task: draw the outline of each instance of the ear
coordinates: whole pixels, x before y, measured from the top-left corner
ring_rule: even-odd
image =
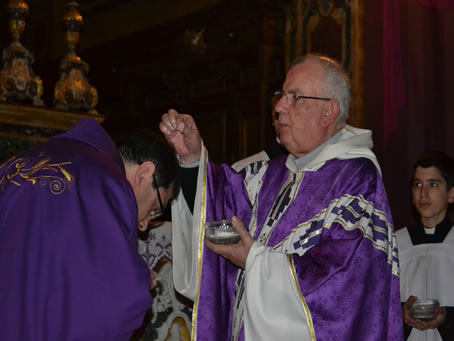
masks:
[[[328,101],[324,107],[324,112],[322,115],[322,124],[325,128],[333,124],[337,119],[339,115],[340,109],[339,103],[336,99],[332,99]]]
[[[150,161],[146,161],[139,165],[134,176],[134,181],[138,187],[149,186],[152,184],[153,179],[153,175],[155,171],[155,164]]]
[[[145,222],[141,222],[138,224],[138,228],[141,232],[145,232],[148,228],[149,221],[147,218]]]
[[[448,192],[448,203],[451,204],[454,202],[454,187],[451,187],[449,191]]]

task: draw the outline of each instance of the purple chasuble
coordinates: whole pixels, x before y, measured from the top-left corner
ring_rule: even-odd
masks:
[[[89,119],[81,119],[68,131],[24,152],[0,167],[0,341],[105,340],[128,340],[141,323],[152,302],[149,292],[150,284],[150,273],[146,265],[137,252],[137,207],[133,191],[126,178],[123,162],[112,140],[96,121]]]
[[[253,237],[278,252],[289,254],[289,266],[293,267],[296,274],[297,284],[308,308],[316,340],[370,341],[375,340],[403,340],[401,307],[400,303],[397,253],[390,209],[380,174],[372,162],[364,157],[344,160],[332,159],[315,172],[304,171],[300,182],[292,185],[296,190],[290,194],[291,173],[286,167],[286,157],[281,157],[269,162],[257,200],[256,230]],[[231,327],[239,269],[204,246],[200,290],[194,309],[196,319],[197,340],[231,340]],[[253,214],[253,207],[248,197],[248,187],[245,183],[245,172],[237,173],[227,166],[208,163],[206,191],[206,221],[225,219],[237,215],[248,226]],[[244,330],[248,325],[243,325],[238,340],[244,340]],[[267,280],[278,280],[270,273]],[[266,233],[264,226],[273,226]]]

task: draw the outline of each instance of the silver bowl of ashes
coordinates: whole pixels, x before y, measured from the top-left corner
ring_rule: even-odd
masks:
[[[440,307],[439,301],[435,299],[417,299],[415,302],[411,302],[407,305],[409,313],[412,318],[417,319],[428,321],[434,319],[437,314],[436,310]]]
[[[234,228],[232,224],[231,220],[223,220],[219,221],[206,222],[205,227],[205,235],[208,240],[214,243],[219,244],[234,244],[240,241],[240,237],[238,233]]]

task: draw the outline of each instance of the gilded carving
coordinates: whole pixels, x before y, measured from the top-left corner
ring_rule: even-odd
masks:
[[[40,98],[43,93],[43,85],[41,79],[35,75],[31,67],[34,61],[32,53],[25,48],[20,42],[20,38],[25,28],[25,18],[28,13],[28,6],[24,1],[16,0],[10,0],[8,4],[8,9],[10,13],[9,29],[13,37],[13,42],[3,52],[2,58],[3,64],[0,74],[0,102],[32,101],[34,105],[43,106],[44,104]]]
[[[56,108],[69,111],[77,111],[81,110],[96,113],[98,112],[94,109],[98,102],[98,97],[97,90],[89,83],[87,78],[88,70],[88,65],[72,52],[65,57],[60,66],[61,74],[60,78],[55,87],[55,98]]]
[[[80,59],[76,54],[74,50],[79,41],[80,35],[80,28],[83,23],[83,19],[77,10],[78,4],[76,1],[69,1],[67,5],[67,11],[64,17],[65,35],[66,44],[69,51],[60,64],[60,78],[55,87],[54,94],[54,98],[55,104],[58,109],[69,111],[87,111],[91,113],[98,113],[95,109],[98,103],[98,94],[96,89],[88,82],[88,74],[89,68],[87,63]]]

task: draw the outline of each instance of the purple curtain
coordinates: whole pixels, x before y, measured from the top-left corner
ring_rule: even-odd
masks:
[[[381,2],[366,2],[366,125],[374,131],[375,150],[382,167],[384,181],[391,205],[394,222],[397,229],[413,221],[409,187],[411,166],[418,155],[427,150],[440,150],[454,156],[454,81],[454,42],[454,0],[386,0]]]
[[[398,127],[398,110],[406,105],[406,96],[404,84],[401,58],[400,37],[400,6],[399,1],[391,0],[384,0],[383,5],[383,17],[384,65],[384,136],[385,144],[387,144],[392,136],[396,131]]]
[[[425,6],[442,9],[450,8],[454,8],[454,0],[416,0],[418,1],[423,5]]]

